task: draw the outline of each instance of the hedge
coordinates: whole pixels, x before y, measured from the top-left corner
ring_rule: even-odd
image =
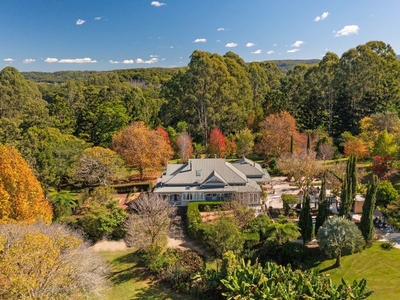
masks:
[[[187,215],[187,227],[190,237],[194,238],[200,241],[203,241],[204,234],[206,230],[207,224],[203,224],[201,218],[200,211],[206,211],[203,209],[207,206],[209,206],[211,210],[216,210],[212,208],[214,206],[219,208],[220,206],[226,202],[220,201],[211,202],[207,201],[203,201],[199,202],[191,202],[188,204]]]

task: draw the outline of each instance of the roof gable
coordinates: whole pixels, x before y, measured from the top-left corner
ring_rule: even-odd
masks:
[[[203,182],[201,186],[227,186],[229,185],[219,173],[218,175],[218,172],[214,170]]]

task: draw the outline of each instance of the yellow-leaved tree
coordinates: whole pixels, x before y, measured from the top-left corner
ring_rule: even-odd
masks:
[[[107,284],[106,276],[108,272],[108,266],[102,257],[97,253],[91,250],[83,240],[81,236],[65,226],[58,224],[46,225],[42,223],[38,223],[27,225],[19,223],[0,225],[0,299],[30,299],[35,300],[60,299],[87,299],[89,295],[100,297],[99,293]]]
[[[51,205],[46,199],[41,185],[26,162],[15,148],[7,145],[0,145],[0,223],[24,222],[31,223],[40,220],[49,224],[52,221],[53,213]]]

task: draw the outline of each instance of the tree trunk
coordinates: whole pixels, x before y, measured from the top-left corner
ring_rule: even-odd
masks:
[[[336,261],[335,266],[339,268],[340,266],[341,268],[341,253],[339,253],[336,258]]]

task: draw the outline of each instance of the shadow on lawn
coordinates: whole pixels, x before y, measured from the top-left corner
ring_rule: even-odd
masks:
[[[337,269],[337,267],[335,263],[334,264],[330,266],[323,269],[318,270],[319,273],[323,273],[334,269]]]
[[[149,287],[148,288],[144,288],[140,289],[137,291],[136,295],[129,299],[146,299],[150,300],[169,299],[173,299],[170,297],[168,297],[164,291],[160,291],[160,289],[159,288]]]
[[[152,278],[151,274],[146,268],[138,266],[139,259],[137,252],[132,252],[125,255],[121,256],[113,261],[117,263],[122,265],[126,265],[131,266],[123,269],[119,269],[111,272],[108,278],[112,281],[113,285],[119,285],[123,283],[133,279],[137,281],[145,281]]]

